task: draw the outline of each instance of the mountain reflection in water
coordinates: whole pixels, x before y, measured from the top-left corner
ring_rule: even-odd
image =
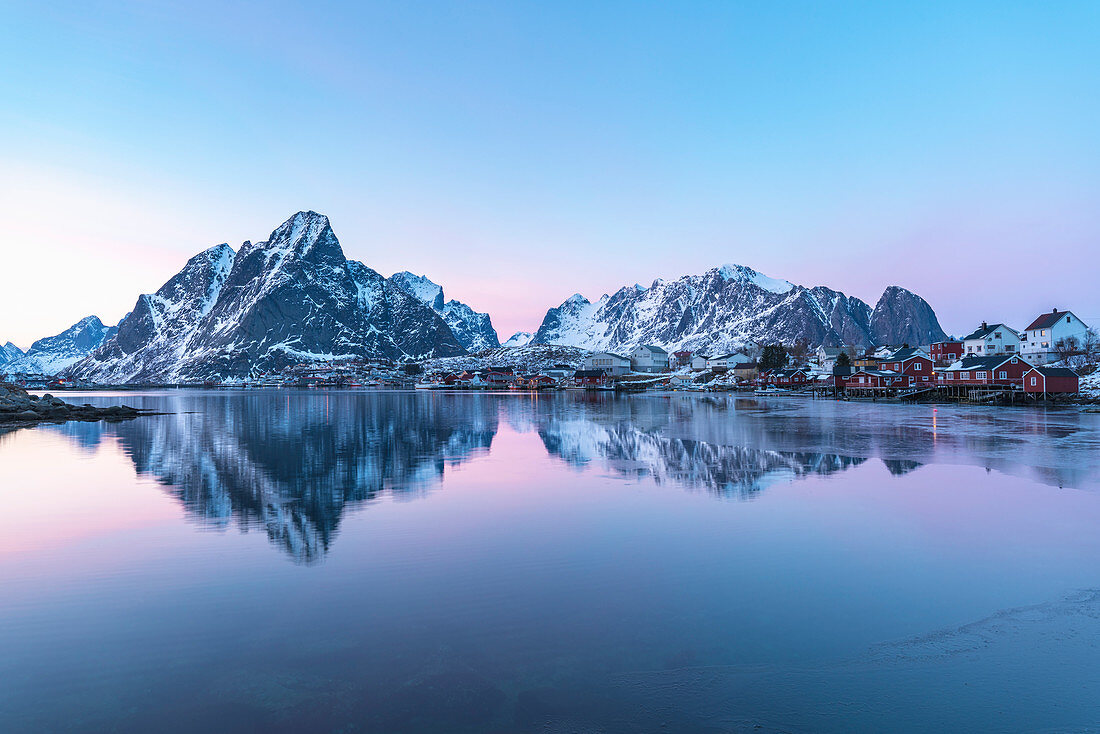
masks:
[[[140,405],[173,413],[119,424],[67,424],[55,427],[83,448],[94,450],[105,435],[115,437],[140,474],[154,478],[204,526],[260,529],[298,563],[316,563],[329,551],[344,513],[384,495],[410,498],[440,485],[448,468],[489,453],[501,421],[519,433],[537,433],[549,455],[580,471],[595,465],[625,479],[643,479],[732,498],[751,498],[775,482],[843,472],[876,456],[896,476],[938,460],[982,465],[1007,472],[1033,471],[1045,483],[1076,487],[1095,474],[1095,432],[1075,422],[1076,413],[1002,412],[933,409],[926,406],[873,406],[787,400],[762,401],[724,396],[634,396],[567,393],[534,397],[478,393],[328,392],[283,391],[177,392],[142,395]]]

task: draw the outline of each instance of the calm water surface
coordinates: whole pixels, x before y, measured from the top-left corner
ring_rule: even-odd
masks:
[[[75,731],[608,732],[1095,731],[1100,725],[1100,415],[1077,412],[862,404],[704,396],[516,395],[272,390],[243,392],[174,391],[76,396],[78,402],[137,404],[174,413],[125,423],[46,426],[0,434],[0,731]]]

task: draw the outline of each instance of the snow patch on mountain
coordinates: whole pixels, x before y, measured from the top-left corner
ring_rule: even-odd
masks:
[[[507,340],[500,345],[503,347],[510,347],[508,348],[528,346],[535,334],[528,332],[521,331],[515,333]]]
[[[725,264],[718,268],[719,274],[727,280],[737,280],[750,283],[770,292],[783,295],[793,289],[795,285],[788,281],[771,278],[747,266],[732,264]]]

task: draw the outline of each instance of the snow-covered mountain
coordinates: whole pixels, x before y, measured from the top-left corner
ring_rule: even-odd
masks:
[[[445,301],[443,288],[426,277],[416,275],[407,271],[403,271],[393,275],[389,280],[396,286],[427,305],[443,318],[463,347],[469,351],[479,351],[500,346],[498,335],[491,323],[489,314],[476,312],[466,304],[455,300]]]
[[[0,368],[4,367],[8,364],[22,357],[25,353],[17,346],[10,341],[0,347]]]
[[[355,357],[419,358],[463,354],[464,350],[446,323],[436,312],[365,265],[347,260],[326,216],[310,211],[296,214],[274,230],[265,242],[245,242],[237,253],[223,243],[192,257],[181,271],[154,294],[140,296],[134,309],[119,325],[117,335],[71,369],[72,374],[99,382],[173,382],[246,377],[303,361]]]
[[[925,344],[944,335],[931,308],[919,297],[894,285],[887,290],[875,311],[859,299],[822,286],[810,288],[771,278],[742,265],[723,265],[699,275],[688,275],[672,281],[655,280],[650,287],[628,286],[593,303],[577,293],[555,308],[550,308],[531,343],[571,345],[588,349],[627,352],[642,343],[659,345],[668,350],[723,352],[758,343],[793,343],[803,339],[811,345]]]
[[[16,347],[9,343],[3,348],[3,353],[10,356],[6,362],[0,356],[0,364],[6,372],[22,372],[54,375],[62,371],[85,357],[117,332],[117,326],[106,327],[98,317],[93,315],[82,319],[61,333],[35,341],[27,352],[23,353]]]
[[[521,347],[529,345],[535,335],[529,332],[520,331],[515,333],[500,346],[509,347]]]

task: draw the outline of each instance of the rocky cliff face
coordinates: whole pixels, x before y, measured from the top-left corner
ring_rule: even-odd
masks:
[[[248,377],[303,361],[356,357],[416,358],[462,354],[464,349],[438,314],[361,263],[347,260],[327,218],[314,212],[300,212],[277,228],[265,242],[245,242],[237,253],[224,244],[193,257],[180,272],[153,295],[141,295],[132,313],[119,325],[119,334],[72,368],[74,375],[100,382],[179,382]]]
[[[34,342],[25,354],[9,343],[2,351],[10,357],[5,362],[0,354],[0,364],[6,372],[23,372],[53,375],[62,371],[85,357],[95,349],[115,335],[117,327],[106,327],[97,316],[87,316],[57,335],[40,339]]]
[[[905,324],[930,319],[936,330],[939,326],[929,307],[927,315],[919,307],[924,301],[902,289],[886,302],[897,306],[897,312],[875,320],[882,326],[876,333],[872,328],[873,310],[861,300],[823,286],[808,288],[768,277],[744,266],[726,265],[698,275],[690,275],[668,282],[657,280],[648,288],[638,285],[626,287],[593,303],[578,293],[547,313],[531,343],[560,344],[590,349],[626,352],[643,343],[656,344],[670,351],[683,349],[708,352],[723,352],[758,343],[793,343],[802,339],[814,346],[847,344],[861,346],[883,343],[898,343],[897,338],[907,332]],[[905,314],[914,308],[921,312],[910,319]]]
[[[491,323],[489,314],[476,312],[470,306],[455,300],[445,301],[443,288],[426,277],[405,271],[394,274],[390,279],[391,283],[430,307],[444,319],[459,342],[469,351],[480,351],[500,346],[498,335]]]
[[[931,344],[946,337],[931,306],[922,298],[899,286],[889,286],[884,292],[877,303],[869,323],[872,339],[879,344],[909,344],[914,346]]]

